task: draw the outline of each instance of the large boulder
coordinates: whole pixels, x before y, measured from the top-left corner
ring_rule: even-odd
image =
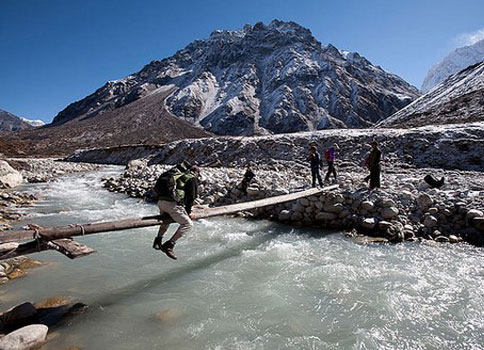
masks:
[[[417,198],[417,202],[419,206],[421,209],[425,209],[431,206],[434,202],[431,196],[425,193],[421,193]]]
[[[484,215],[483,211],[475,209],[472,209],[468,211],[466,215],[466,219],[469,221],[472,221],[474,218],[479,217],[483,217]]]
[[[475,228],[480,231],[483,231],[484,233],[484,217],[475,217],[474,219],[473,217],[472,223]]]
[[[279,213],[278,218],[281,221],[285,221],[290,219],[292,214],[292,212],[288,210],[283,210]]]
[[[431,215],[427,215],[424,219],[423,224],[424,226],[429,228],[434,227],[436,226],[438,222],[437,218]]]
[[[29,323],[33,320],[35,316],[37,311],[33,304],[29,302],[25,302],[11,308],[0,315],[0,319],[2,323],[4,329],[15,329],[23,326]]]
[[[18,171],[13,168],[5,161],[0,160],[0,188],[13,188],[21,184],[23,180],[22,176]]]
[[[39,348],[45,341],[48,331],[48,327],[44,325],[38,324],[34,324],[19,329],[6,335],[6,336],[0,339],[0,350],[27,350]]]
[[[396,218],[399,213],[399,210],[395,207],[385,207],[381,212],[381,216],[385,219],[391,219]]]
[[[373,230],[375,227],[377,223],[375,219],[373,218],[365,218],[361,221],[360,226],[361,228],[365,230]]]

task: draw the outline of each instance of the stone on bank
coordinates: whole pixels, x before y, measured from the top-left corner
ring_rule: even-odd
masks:
[[[16,170],[9,165],[6,161],[0,160],[0,188],[13,188],[21,184],[23,180],[23,178],[21,174]]]
[[[44,325],[38,324],[34,324],[19,329],[15,331],[8,334],[0,339],[0,349],[5,350],[26,350],[35,349],[41,346],[45,341],[48,331],[48,327]]]

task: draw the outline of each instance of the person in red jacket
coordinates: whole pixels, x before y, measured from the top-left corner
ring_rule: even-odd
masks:
[[[334,165],[337,154],[339,150],[339,146],[337,144],[333,144],[330,148],[326,150],[324,154],[326,162],[327,162],[328,168],[325,178],[325,182],[330,180],[329,179],[331,175],[332,174],[333,174],[335,182],[337,181],[337,173]]]

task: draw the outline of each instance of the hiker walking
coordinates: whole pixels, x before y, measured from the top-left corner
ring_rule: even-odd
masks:
[[[169,257],[176,260],[177,258],[173,251],[175,244],[178,240],[192,229],[193,223],[190,217],[192,206],[197,196],[198,186],[198,178],[200,170],[197,166],[192,166],[186,162],[182,162],[159,177],[155,185],[155,191],[158,197],[158,206],[161,214],[167,214],[176,222],[180,225],[171,238],[162,244],[162,238],[171,223],[164,223],[160,225],[158,234],[153,243],[153,248],[162,251]]]
[[[365,162],[365,166],[369,168],[370,174],[365,178],[365,182],[369,182],[369,189],[373,189],[377,187],[380,188],[380,177],[381,167],[380,162],[382,153],[378,147],[378,143],[376,141],[372,141],[370,144],[372,148],[370,153]]]
[[[247,167],[246,171],[241,182],[241,189],[244,194],[247,195],[247,190],[248,186],[255,176],[255,174],[250,164]]]
[[[321,158],[315,146],[310,146],[309,151],[308,161],[310,161],[311,172],[312,176],[312,187],[316,187],[316,177],[317,179],[320,187],[323,187],[323,182],[320,174]]]
[[[328,149],[324,152],[324,156],[328,166],[328,169],[325,178],[325,182],[330,180],[329,179],[331,174],[333,174],[335,182],[337,181],[337,173],[334,165],[337,153],[339,150],[339,146],[335,143]]]

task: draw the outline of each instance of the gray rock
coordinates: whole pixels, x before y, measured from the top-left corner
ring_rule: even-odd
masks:
[[[384,208],[391,207],[396,207],[396,205],[395,201],[391,199],[386,198],[382,200],[382,204],[381,204]]]
[[[380,221],[378,224],[379,229],[383,230],[384,231],[391,228],[394,225],[390,222],[386,221]]]
[[[344,208],[342,204],[338,203],[328,203],[324,205],[323,210],[327,212],[336,213],[336,214],[340,213],[343,209]]]
[[[279,214],[278,219],[281,221],[285,221],[290,219],[292,214],[289,210],[282,210]]]
[[[397,208],[393,207],[386,207],[382,210],[381,214],[384,219],[392,219],[398,216],[399,211]]]
[[[341,194],[336,194],[335,198],[334,199],[335,202],[338,203],[344,203],[345,199],[345,197]]]
[[[254,196],[258,194],[259,193],[259,189],[255,187],[248,187],[247,190],[247,194],[250,196]]]
[[[127,169],[131,170],[135,170],[143,168],[146,164],[147,163],[145,160],[141,159],[135,159],[130,161],[129,161],[127,165]]]
[[[3,313],[0,317],[4,326],[4,327],[15,328],[22,326],[29,322],[35,315],[37,311],[33,304],[29,302],[24,302],[9,309]]]
[[[430,228],[436,226],[438,221],[434,216],[430,215],[429,215],[427,216],[426,216],[423,222],[424,226]]]
[[[484,216],[484,212],[480,210],[474,209],[472,209],[468,211],[466,217],[467,220],[470,221],[475,218],[478,217],[482,217]]]
[[[302,213],[300,212],[295,212],[293,213],[292,213],[291,217],[291,221],[301,221],[303,218],[304,217]]]
[[[376,224],[376,220],[373,218],[366,218],[361,221],[360,226],[364,229],[368,230],[372,230],[375,228]]]
[[[449,235],[449,238],[448,236],[450,243],[458,243],[460,241],[459,237],[458,237],[455,235]]]
[[[349,216],[351,213],[348,209],[344,209],[338,214],[338,218],[343,219]]]
[[[308,199],[306,198],[302,198],[298,200],[300,201],[299,202],[301,205],[306,207],[309,206],[310,203]]]
[[[473,217],[472,223],[473,227],[480,231],[484,231],[484,217],[475,217],[474,219]]]
[[[421,193],[417,198],[417,202],[420,207],[425,209],[431,206],[434,202],[432,198],[427,194],[425,193]]]
[[[450,239],[449,238],[445,236],[440,235],[434,238],[436,239],[433,239],[437,242],[440,242],[445,243],[450,241]]]
[[[366,200],[361,203],[360,208],[362,210],[369,211],[373,209],[374,207],[374,203],[371,201]]]
[[[305,207],[303,206],[298,202],[297,202],[293,205],[292,209],[294,212],[298,212],[301,213],[305,211]]]
[[[23,178],[21,174],[16,170],[9,165],[6,161],[0,160],[0,189],[1,187],[8,188],[13,188],[21,184],[23,180]]]
[[[34,324],[19,329],[6,335],[6,336],[0,339],[0,349],[5,350],[28,350],[37,348],[41,346],[45,341],[48,331],[48,327],[44,325],[38,324]]]
[[[436,215],[438,212],[439,211],[438,208],[432,207],[433,208],[429,208],[428,211],[431,215]]]
[[[335,213],[327,212],[320,212],[318,213],[317,213],[315,218],[318,222],[319,221],[333,220],[337,218],[337,216]]]

